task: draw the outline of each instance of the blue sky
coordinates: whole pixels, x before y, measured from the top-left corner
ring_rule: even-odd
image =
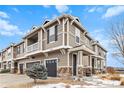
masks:
[[[123,18],[124,14],[124,6],[85,6],[65,6],[67,5],[61,6],[50,6],[46,5],[42,6],[43,5],[39,6],[33,5],[35,6],[0,6],[0,50],[6,47],[11,43],[13,42],[18,43],[24,35],[26,33],[35,25],[37,26],[42,25],[45,19],[53,19],[63,13],[71,14],[74,16],[80,17],[79,18],[82,24],[87,30],[91,36],[95,39],[100,41],[102,45],[106,48],[108,52],[107,59],[107,65],[110,66],[116,66],[123,67],[124,65],[123,65],[116,60],[111,54],[113,53],[113,51],[110,45],[111,45],[109,37],[110,35],[108,31],[108,26],[113,20],[117,20]]]

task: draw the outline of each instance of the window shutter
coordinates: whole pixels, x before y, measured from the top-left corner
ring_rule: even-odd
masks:
[[[55,28],[55,41],[57,41],[58,37],[57,35],[58,33],[57,34],[58,30],[57,32],[58,28],[58,25],[56,25]]]
[[[49,43],[49,28],[47,31],[47,43]]]

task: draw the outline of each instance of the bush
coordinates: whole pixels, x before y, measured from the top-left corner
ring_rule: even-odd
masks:
[[[0,71],[0,73],[9,73],[10,71],[10,69],[4,69]]]
[[[124,86],[124,78],[122,81],[121,79],[121,84],[119,84]]]
[[[28,69],[26,71],[26,75],[35,80],[34,81],[36,84],[36,79],[40,79],[44,80],[47,79],[47,70],[44,65],[35,65],[37,64],[34,65]]]
[[[113,80],[117,80],[120,81],[121,77],[119,76],[113,76],[109,79]]]
[[[115,74],[116,72],[114,68],[112,67],[108,67],[107,70],[108,73],[111,74]]]

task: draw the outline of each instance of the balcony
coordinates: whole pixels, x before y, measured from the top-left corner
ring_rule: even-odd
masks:
[[[40,43],[38,42],[35,43],[31,45],[27,46],[27,50],[28,54],[29,52],[33,52],[39,50],[41,48],[39,47]]]
[[[38,37],[39,36],[38,33],[34,33],[36,34],[32,34],[28,39],[27,37],[27,53],[34,52],[40,49],[40,41]]]

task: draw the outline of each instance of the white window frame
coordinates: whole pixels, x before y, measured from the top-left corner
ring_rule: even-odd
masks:
[[[80,44],[80,30],[77,28],[75,28],[75,42],[76,44]],[[79,37],[79,42],[76,41],[76,37]]]
[[[55,35],[55,26],[53,26],[49,28],[49,38],[50,40],[50,36]],[[54,43],[55,41],[54,39],[53,41],[49,41],[49,43]],[[52,30],[54,34],[50,35],[50,33]]]

